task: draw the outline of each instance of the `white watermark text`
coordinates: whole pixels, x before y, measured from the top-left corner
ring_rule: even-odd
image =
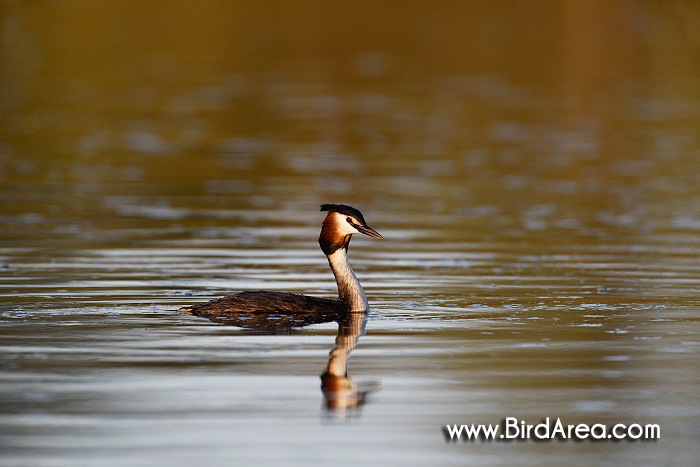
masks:
[[[545,441],[552,440],[581,440],[602,441],[606,440],[617,441],[656,440],[661,438],[661,430],[659,424],[641,424],[637,423],[627,424],[620,423],[609,425],[600,423],[590,424],[581,423],[575,424],[564,424],[560,418],[552,419],[547,417],[537,424],[529,424],[514,417],[507,417],[499,424],[461,424],[445,425],[443,431],[447,442],[466,441],[502,441],[525,440]]]

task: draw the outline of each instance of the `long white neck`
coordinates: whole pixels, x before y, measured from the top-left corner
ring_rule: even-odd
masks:
[[[356,277],[351,267],[347,257],[347,248],[339,248],[334,252],[327,256],[329,263],[337,282],[339,301],[347,307],[348,311],[367,311],[369,307],[366,296],[362,287]]]

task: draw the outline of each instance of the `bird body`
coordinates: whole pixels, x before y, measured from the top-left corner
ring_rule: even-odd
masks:
[[[369,307],[365,293],[350,265],[347,254],[351,235],[357,232],[375,238],[383,238],[380,234],[367,225],[360,211],[350,206],[339,204],[323,204],[320,210],[328,212],[323,222],[318,244],[326,255],[338,287],[338,300],[328,299],[282,292],[258,291],[247,291],[227,296],[204,303],[183,307],[178,311],[204,317],[216,322],[239,325],[242,321],[251,324],[273,314],[279,319],[287,319],[292,327],[335,320],[340,316],[349,312],[367,311]]]

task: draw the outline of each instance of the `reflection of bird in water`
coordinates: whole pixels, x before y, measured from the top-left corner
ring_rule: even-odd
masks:
[[[346,314],[338,319],[338,333],[333,350],[331,350],[326,368],[321,376],[321,386],[325,401],[325,405],[331,418],[342,418],[353,413],[365,403],[369,394],[380,389],[380,384],[376,382],[355,383],[347,374],[349,360],[351,351],[356,347],[359,337],[364,335],[367,321],[367,314],[360,312]]]
[[[212,321],[251,328],[269,327],[272,315],[279,322],[273,324],[277,327],[297,327],[315,323],[333,321],[349,312],[369,310],[368,303],[363,289],[356,277],[347,258],[348,247],[352,234],[359,233],[375,238],[383,238],[380,234],[368,226],[359,210],[349,206],[340,204],[323,204],[320,210],[328,212],[323,222],[319,240],[322,251],[325,253],[336,280],[338,289],[338,300],[334,300],[288,293],[261,291],[248,291],[226,296],[206,303],[183,307],[178,311],[208,318]]]

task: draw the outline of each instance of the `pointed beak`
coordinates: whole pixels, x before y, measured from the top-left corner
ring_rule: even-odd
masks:
[[[370,237],[375,238],[383,238],[381,234],[380,234],[370,227],[366,225],[354,225],[355,228],[361,233]]]

